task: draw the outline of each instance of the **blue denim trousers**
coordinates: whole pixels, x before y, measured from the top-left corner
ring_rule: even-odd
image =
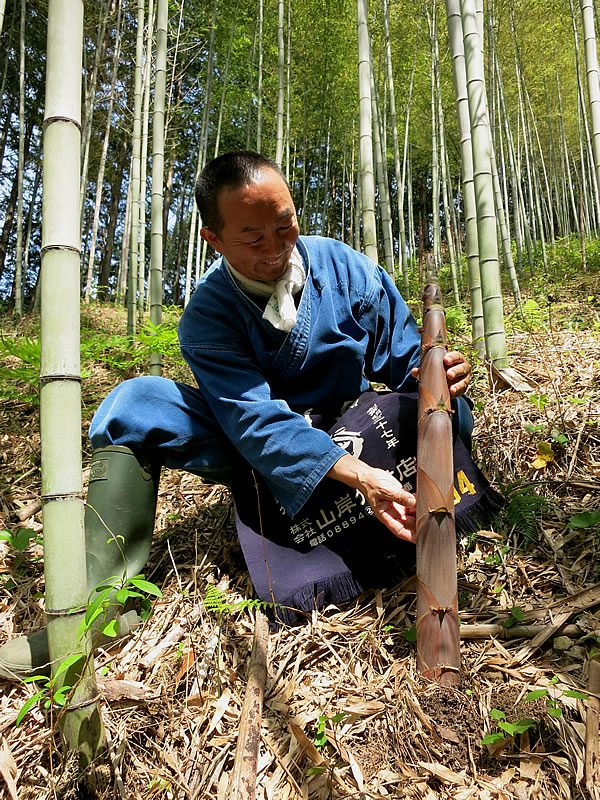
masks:
[[[140,459],[147,459],[172,469],[182,469],[201,476],[212,482],[230,485],[235,452],[233,446],[226,438],[200,391],[196,388],[161,377],[142,376],[125,381],[112,390],[97,410],[90,427],[90,438],[94,449],[113,445],[128,446]],[[470,453],[473,424],[470,401],[463,397],[452,401],[454,432],[461,437]]]

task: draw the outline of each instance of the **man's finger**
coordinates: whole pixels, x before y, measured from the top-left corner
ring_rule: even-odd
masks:
[[[409,509],[397,502],[378,504],[374,510],[378,519],[396,536],[400,539],[411,542],[416,542],[416,521],[414,509]]]
[[[416,541],[416,532],[414,528],[414,518],[407,518],[406,521],[399,520],[395,515],[389,511],[380,513],[380,521],[383,522],[394,535],[402,540],[415,543]]]

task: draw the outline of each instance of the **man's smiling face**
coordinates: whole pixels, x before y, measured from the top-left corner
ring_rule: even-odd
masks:
[[[218,235],[204,227],[201,234],[218,252],[224,255],[232,267],[245,277],[259,281],[273,281],[278,279],[287,267],[299,233],[294,205],[288,188],[283,178],[272,169],[266,168],[260,171],[252,183],[233,189],[225,188],[220,191],[217,197],[219,212],[223,225]]]

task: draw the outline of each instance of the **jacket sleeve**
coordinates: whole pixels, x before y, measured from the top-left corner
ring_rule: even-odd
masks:
[[[369,331],[369,342],[365,358],[365,374],[369,381],[382,383],[394,391],[414,391],[417,385],[411,374],[411,369],[420,365],[420,337],[415,320],[407,305],[389,276],[380,266],[374,265],[372,293],[364,311],[364,323]]]
[[[206,345],[182,343],[181,349],[213,414],[227,437],[246,460],[262,474],[273,493],[292,517],[297,514],[327,472],[346,451],[336,445],[324,431],[312,428],[303,416],[292,411],[285,401],[273,396],[270,387],[260,369],[240,344]]]

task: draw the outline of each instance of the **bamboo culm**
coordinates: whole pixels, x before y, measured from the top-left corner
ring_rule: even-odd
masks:
[[[83,769],[94,763],[105,749],[105,738],[97,694],[89,631],[80,638],[78,632],[87,600],[86,562],[81,457],[80,284],[80,241],[79,184],[81,133],[81,89],[83,30],[83,1],[49,0],[46,93],[43,136],[44,165],[43,169],[40,395],[41,476],[44,531],[44,571],[48,642],[53,674],[53,688],[56,693],[63,687],[73,687],[58,723],[67,749],[79,755],[79,768]],[[79,656],[61,671],[59,667],[70,656]],[[51,726],[54,709],[50,707]]]

